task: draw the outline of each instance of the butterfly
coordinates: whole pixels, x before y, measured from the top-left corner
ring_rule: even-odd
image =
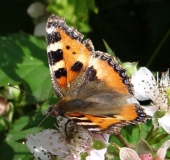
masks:
[[[67,118],[71,120],[92,132],[108,132],[115,133],[119,132],[122,127],[131,123],[134,124],[147,121],[148,116],[138,103],[134,103],[130,100],[133,98],[134,90],[129,78],[125,71],[112,56],[107,53],[96,51],[90,39],[83,40],[83,34],[79,33],[75,28],[67,26],[65,19],[54,15],[51,15],[48,20],[46,26],[47,55],[53,88],[55,93],[59,99],[59,102],[53,106],[53,111],[56,116],[59,115]]]

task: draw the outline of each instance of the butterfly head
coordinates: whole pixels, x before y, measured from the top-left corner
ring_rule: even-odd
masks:
[[[74,99],[74,101],[69,100],[69,98],[66,98],[66,97],[62,99],[56,104],[55,105],[51,105],[48,111],[48,113],[54,117],[60,116],[64,116],[65,118],[66,112],[68,112],[70,107],[69,108],[70,104],[72,106],[77,106]]]

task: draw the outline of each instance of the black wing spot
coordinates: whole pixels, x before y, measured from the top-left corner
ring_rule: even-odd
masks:
[[[70,46],[67,45],[66,48],[68,51],[70,48]]]
[[[79,61],[76,62],[72,65],[71,70],[75,72],[79,72],[83,67],[83,63]]]
[[[66,77],[67,76],[67,72],[65,68],[60,68],[56,71],[55,72],[55,77],[57,78],[64,77],[62,76]]]
[[[48,52],[48,56],[50,60],[50,65],[54,65],[57,61],[58,62],[63,59],[63,51],[60,49],[56,50],[58,51],[52,51]]]
[[[47,36],[47,45],[48,45],[52,44],[61,40],[61,35],[57,32],[53,32],[55,33],[49,34]]]

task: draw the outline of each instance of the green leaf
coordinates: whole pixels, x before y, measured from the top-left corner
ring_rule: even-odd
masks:
[[[137,126],[131,125],[127,125],[129,126],[125,126],[121,131],[123,136],[126,140],[132,144],[136,144],[138,142],[140,135],[139,134],[139,130]]]
[[[158,119],[163,117],[164,116],[166,112],[164,111],[156,111],[152,119],[152,122],[155,130],[158,126],[159,128],[159,124]]]
[[[29,116],[24,116],[20,118],[13,124],[13,128],[9,131],[9,133],[6,138],[1,144],[0,146],[0,150],[4,152],[0,152],[0,159],[17,160],[19,159],[30,160],[30,159],[32,156],[30,152],[26,146],[27,145],[22,144],[22,140],[21,141],[21,142],[16,142],[21,139],[26,140],[25,139],[27,134],[28,135],[30,134],[34,131],[32,129],[28,130],[22,131],[21,130],[25,124],[29,123],[30,121],[30,120]]]
[[[98,12],[98,10],[95,6],[94,4],[94,0],[71,0],[73,1],[67,0],[52,0],[50,4],[48,5],[47,10],[52,13],[56,15],[58,15],[62,17],[66,18],[67,23],[69,26],[73,26],[81,32],[86,33],[90,31],[91,30],[89,25],[88,24],[89,13],[89,9],[96,13]]]
[[[86,160],[87,155],[88,156],[87,152],[83,152],[81,155],[81,160]]]
[[[133,73],[137,71],[137,64],[139,63],[135,62],[130,63],[132,62],[126,62],[121,64],[124,69],[126,69],[126,73],[130,76],[132,76]]]
[[[46,53],[46,45],[44,40],[43,40],[21,32],[22,33],[16,34],[14,34],[7,37],[1,37],[0,40],[0,48],[1,52],[0,65],[0,82],[1,86],[7,86],[7,82],[8,83],[14,84],[23,83],[25,87],[24,90],[28,92],[33,94],[35,96],[42,99],[47,99],[53,92],[51,84],[50,75],[48,67],[48,65]],[[29,96],[26,96],[27,100],[28,103],[32,103],[36,99]]]
[[[106,148],[106,144],[100,141],[101,140],[95,140],[94,138],[92,148],[99,150],[102,149]]]
[[[3,93],[6,98],[10,100],[14,100],[13,99],[17,101],[18,99],[19,101],[19,97],[21,93],[21,92],[22,91],[18,90],[19,88],[20,90],[19,85],[16,85],[12,87],[8,86],[4,88]],[[18,89],[16,89],[17,87]],[[16,88],[13,88],[14,87]]]
[[[49,104],[45,103],[46,104],[41,105],[36,112],[34,116],[33,114],[32,120],[26,125],[22,128],[22,130],[26,130],[27,129],[32,128],[36,129],[34,128],[38,127],[36,130],[36,132],[40,131],[42,129],[52,128],[56,129],[55,125],[57,122],[56,123],[56,118],[49,115],[44,115],[43,112],[48,110],[49,108]]]
[[[109,54],[116,58],[116,56],[114,52],[113,50],[112,52],[112,50],[106,42],[107,41],[103,40],[104,44],[108,54]]]

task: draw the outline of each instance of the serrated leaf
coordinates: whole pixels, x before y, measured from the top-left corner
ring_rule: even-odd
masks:
[[[139,128],[138,130],[137,126],[131,125],[127,125],[129,126],[125,126],[121,131],[124,138],[126,138],[127,141],[133,144],[137,144],[136,143],[139,139],[140,135],[139,134]]]
[[[26,86],[24,90],[28,92],[33,94],[35,96],[42,99],[46,99],[53,93],[52,89],[49,71],[48,69],[48,65],[46,53],[46,45],[44,40],[43,40],[21,32],[22,33],[16,34],[14,34],[7,37],[1,37],[0,40],[0,48],[1,52],[0,65],[0,82],[1,86],[7,86],[7,83],[15,84],[22,83]],[[35,99],[29,96],[25,96],[27,97],[27,102],[30,103],[36,100]]]

